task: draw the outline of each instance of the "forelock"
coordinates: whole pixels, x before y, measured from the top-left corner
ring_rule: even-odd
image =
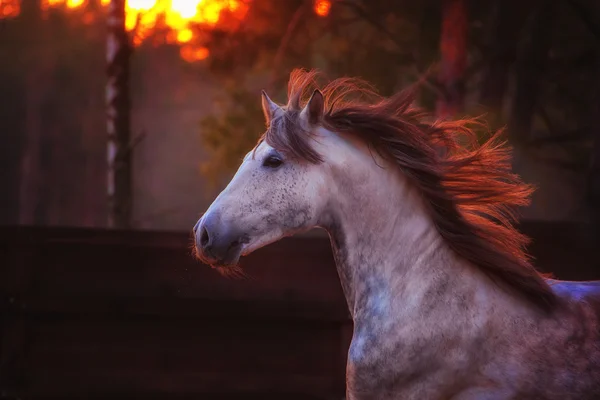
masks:
[[[303,128],[300,117],[300,109],[293,107],[282,107],[283,112],[271,120],[269,126],[259,142],[265,141],[268,144],[279,151],[289,156],[299,160],[307,161],[311,163],[321,163],[324,159],[314,149],[311,145],[311,141],[314,133]]]

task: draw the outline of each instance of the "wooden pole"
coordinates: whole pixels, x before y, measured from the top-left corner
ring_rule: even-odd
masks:
[[[108,226],[112,228],[130,228],[132,196],[131,179],[130,118],[129,67],[131,52],[131,46],[125,25],[125,0],[111,0],[108,7],[107,26],[108,30],[107,41],[107,76],[108,80],[106,90],[107,120],[107,130],[108,138],[107,149],[108,175],[107,179],[108,211]]]

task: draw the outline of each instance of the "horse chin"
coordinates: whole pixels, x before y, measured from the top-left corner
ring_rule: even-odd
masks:
[[[196,249],[195,255],[198,260],[214,269],[217,269],[220,273],[224,270],[231,269],[239,269],[239,262],[241,255],[241,246],[240,248],[228,255],[227,259],[220,260],[207,257],[201,254]]]
[[[217,262],[214,261],[210,264],[211,268],[215,269],[218,273],[225,277],[232,278],[241,278],[246,276],[239,264],[239,262],[241,255],[241,248],[240,248],[226,260],[221,260]]]
[[[227,258],[223,260],[219,260],[218,264],[217,262],[217,267],[231,268],[236,266],[240,263],[239,262],[241,255],[241,246],[238,246],[235,250],[231,251],[227,256]]]

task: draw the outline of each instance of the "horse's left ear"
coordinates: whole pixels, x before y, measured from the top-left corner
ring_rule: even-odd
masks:
[[[324,99],[323,95],[320,90],[316,89],[311,96],[309,100],[304,108],[301,112],[301,116],[311,125],[319,124],[323,116],[324,110]]]
[[[266,125],[270,125],[271,120],[273,119],[278,111],[280,111],[280,107],[275,103],[271,100],[264,90],[262,90],[261,93],[262,107],[265,119]]]

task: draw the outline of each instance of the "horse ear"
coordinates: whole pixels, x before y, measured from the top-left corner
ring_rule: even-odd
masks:
[[[301,113],[303,117],[309,124],[314,125],[318,124],[321,120],[324,112],[324,99],[323,95],[320,90],[316,89],[311,96],[309,100],[304,108]]]
[[[264,90],[261,91],[262,97],[262,107],[266,122],[267,125],[269,125],[274,116],[276,112],[280,107],[270,99]]]

